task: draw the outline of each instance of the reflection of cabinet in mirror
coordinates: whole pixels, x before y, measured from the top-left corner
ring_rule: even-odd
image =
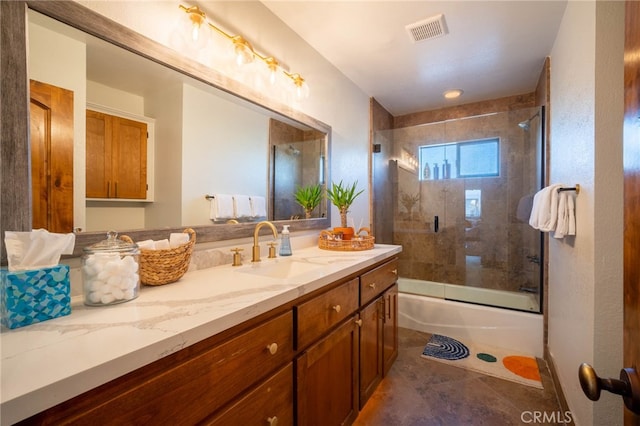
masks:
[[[145,123],[87,109],[86,119],[86,198],[147,199],[147,124]]]
[[[73,91],[37,81],[30,80],[30,134],[33,222],[33,229],[44,228],[52,232],[71,232],[73,227],[73,115],[74,95]]]

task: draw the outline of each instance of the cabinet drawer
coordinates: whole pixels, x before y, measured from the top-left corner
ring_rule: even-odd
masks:
[[[103,397],[99,394],[91,394],[86,401],[80,395],[69,407],[70,412],[62,413],[62,421],[52,420],[50,424],[64,424],[69,423],[111,425],[134,424],[196,424],[236,398],[253,385],[263,380],[275,371],[290,362],[293,357],[293,312],[289,311],[187,360],[178,365],[148,380],[141,380],[139,384],[117,394],[112,398]],[[114,395],[108,389],[104,393]]]
[[[293,390],[293,363],[289,364],[220,414],[204,422],[203,425],[216,426],[241,425],[265,425],[276,424],[280,426],[294,425],[294,414],[293,403],[294,399]]]
[[[343,284],[300,305],[296,308],[297,316],[297,345],[298,349],[304,348],[310,343],[316,340],[331,328],[350,315],[358,308],[358,302],[359,284],[357,278]]]
[[[363,306],[380,294],[397,281],[398,273],[397,275],[398,263],[397,259],[394,259],[362,275],[360,281],[360,306]]]

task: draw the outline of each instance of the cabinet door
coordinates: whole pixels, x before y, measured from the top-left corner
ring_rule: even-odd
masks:
[[[386,375],[397,357],[398,353],[398,285],[396,283],[383,294],[384,306],[383,328],[384,342],[384,349],[383,353],[384,357],[384,375]]]
[[[360,372],[359,376],[360,382],[360,395],[359,408],[363,407],[382,379],[383,375],[383,313],[384,301],[382,295],[380,297],[361,310],[360,317],[361,322],[360,333]]]
[[[110,117],[106,114],[88,110],[86,112],[86,198],[108,198],[111,196],[112,156],[112,139]]]
[[[147,188],[147,124],[119,117],[113,117],[113,136],[114,140],[113,153],[113,170],[114,192],[112,197],[126,199],[145,199]]]
[[[97,198],[145,199],[147,191],[147,124],[145,123],[94,111],[86,110],[86,198]]]
[[[324,426],[350,424],[354,421],[358,413],[358,387],[357,383],[358,369],[358,341],[359,329],[355,321],[357,317],[353,316],[328,335],[299,356],[296,361],[297,377],[297,422],[298,426],[311,425]]]

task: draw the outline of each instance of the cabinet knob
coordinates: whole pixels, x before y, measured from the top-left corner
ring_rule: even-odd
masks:
[[[369,286],[370,288],[375,290],[376,286],[376,283],[374,282],[370,283]]]
[[[278,345],[275,342],[268,345],[267,344],[267,349],[271,355],[275,355],[278,349]]]
[[[277,416],[275,416],[267,418],[267,423],[268,421],[269,426],[277,426],[278,424],[278,420]]]
[[[341,307],[340,305],[336,305],[331,308],[338,313],[341,311]]]
[[[398,273],[397,269],[393,269],[392,272],[394,275],[397,275]]]
[[[354,322],[360,327],[362,327],[363,322],[362,319],[359,319]]]

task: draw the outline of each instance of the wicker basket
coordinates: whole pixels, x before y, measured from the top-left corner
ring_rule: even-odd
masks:
[[[188,233],[190,237],[188,242],[175,248],[155,250],[141,249],[139,257],[139,273],[142,284],[149,285],[161,285],[171,283],[177,281],[185,274],[188,269],[196,238],[195,230],[188,228],[182,232]],[[126,235],[120,238],[132,240]]]
[[[320,233],[318,245],[320,249],[339,251],[360,251],[374,249],[374,236],[369,235],[370,230],[367,228],[360,228],[354,237],[350,240],[335,239],[335,235],[331,231],[324,230]],[[361,236],[361,232],[366,232],[367,235]]]

